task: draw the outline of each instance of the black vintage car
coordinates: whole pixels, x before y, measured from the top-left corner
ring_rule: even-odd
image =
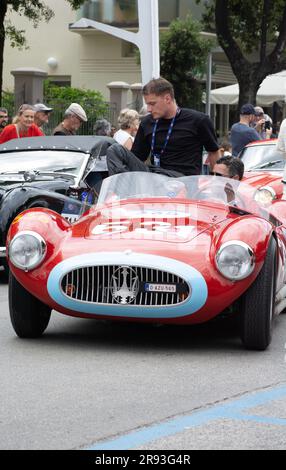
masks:
[[[6,259],[6,238],[9,227],[13,219],[23,210],[33,207],[46,207],[60,213],[71,221],[77,218],[83,201],[94,203],[100,185],[100,177],[107,176],[106,157],[106,148],[115,141],[109,137],[86,136],[47,136],[41,137],[14,139],[0,146],[0,264],[7,270]],[[91,182],[98,180],[95,185]],[[93,178],[97,174],[99,178]]]

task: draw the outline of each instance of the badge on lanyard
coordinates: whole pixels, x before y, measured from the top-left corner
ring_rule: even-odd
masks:
[[[180,112],[180,108],[177,108],[176,114],[172,119],[168,129],[164,144],[160,152],[159,153],[155,153],[155,141],[157,128],[159,120],[159,119],[156,120],[153,129],[152,135],[151,150],[151,154],[153,158],[154,164],[154,166],[159,167],[161,166],[161,158],[163,154],[164,153],[170,138],[174,125],[176,118]]]

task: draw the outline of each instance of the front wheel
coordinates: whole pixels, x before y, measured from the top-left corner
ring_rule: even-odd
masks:
[[[11,322],[16,333],[20,338],[36,338],[41,336],[47,327],[51,316],[51,309],[27,291],[16,279],[10,271],[9,276],[9,306]]]
[[[265,350],[271,342],[272,330],[272,325],[275,303],[276,275],[276,243],[273,237],[270,242],[263,266],[259,274],[254,282],[242,297],[241,308],[241,338],[243,343],[247,349],[260,350]]]

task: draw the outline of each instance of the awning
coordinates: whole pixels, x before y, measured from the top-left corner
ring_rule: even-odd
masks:
[[[270,75],[264,79],[258,91],[256,99],[257,105],[266,106],[271,106],[275,101],[279,101],[286,102],[286,69],[276,74]],[[238,103],[239,92],[239,88],[238,84],[228,86],[212,90],[210,98],[212,104],[225,104],[232,105]]]

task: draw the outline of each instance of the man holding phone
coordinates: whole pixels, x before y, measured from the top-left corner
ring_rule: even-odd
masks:
[[[269,115],[265,114],[263,108],[259,106],[257,106],[253,109],[255,109],[256,122],[254,127],[260,136],[262,140],[269,139],[271,139],[270,138],[272,134],[272,120]]]

